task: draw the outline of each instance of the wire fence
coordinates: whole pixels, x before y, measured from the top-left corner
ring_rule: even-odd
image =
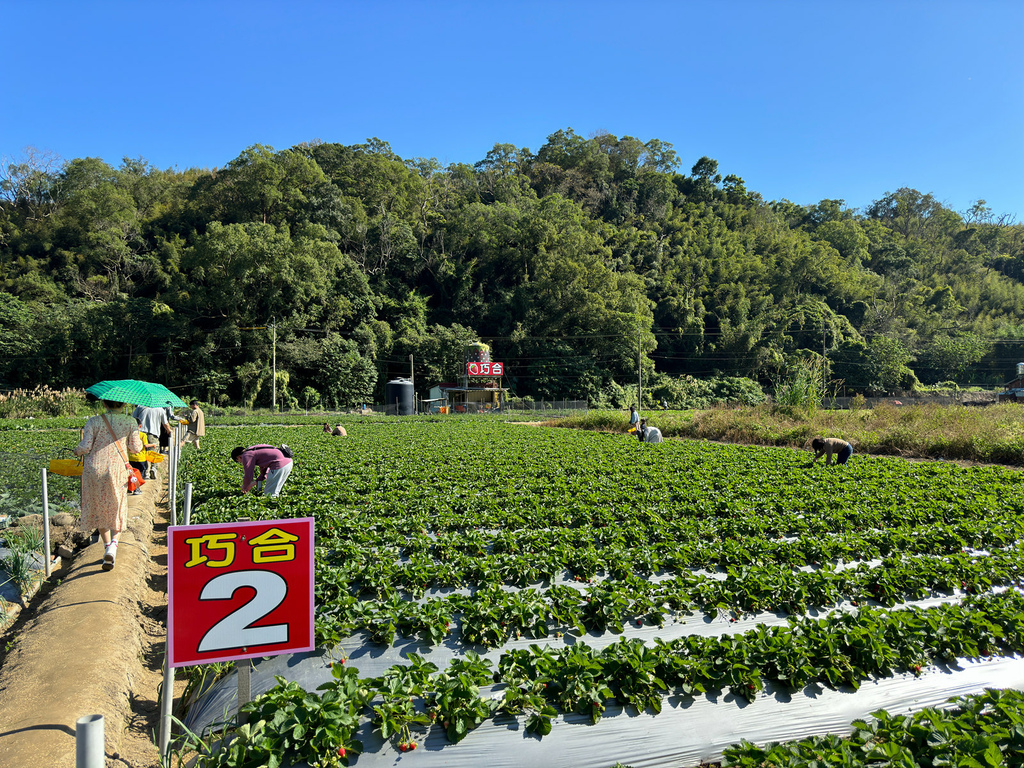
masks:
[[[516,413],[533,413],[538,416],[555,417],[588,410],[588,400],[522,400],[516,399],[502,404],[482,403],[475,402],[440,404],[435,401],[413,404],[397,404],[375,405],[372,410],[390,416],[400,416],[413,415],[414,410],[421,414],[452,415],[470,415]]]
[[[524,399],[511,401],[507,406],[510,411],[531,412],[553,413],[564,411],[570,411],[575,412],[588,410],[588,400],[530,400]]]
[[[924,396],[916,396],[910,395],[856,398],[852,397],[843,397],[827,398],[822,405],[828,409],[849,409],[852,404],[865,408],[872,408],[882,405],[909,406],[914,405],[927,405],[931,404],[946,406],[962,405],[973,406],[984,406],[994,404],[999,401],[997,396],[979,397],[974,393],[965,393],[959,396],[930,395]]]

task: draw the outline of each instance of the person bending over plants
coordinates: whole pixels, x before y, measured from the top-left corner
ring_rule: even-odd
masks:
[[[246,494],[255,486],[258,493],[265,482],[264,495],[273,498],[277,498],[293,467],[293,459],[282,451],[288,446],[278,448],[270,445],[262,444],[246,448],[239,446],[232,450],[231,459],[243,466],[244,472],[241,493]],[[255,477],[257,467],[260,471],[259,476]]]
[[[662,443],[662,432],[656,427],[648,426],[646,419],[641,419],[636,433],[640,442],[649,443]]]
[[[807,463],[807,467],[813,466],[816,461],[824,454],[826,457],[826,465],[831,465],[834,456],[837,464],[846,464],[853,452],[853,447],[849,442],[836,438],[825,438],[817,437],[811,440],[811,448],[815,451],[815,455],[811,462]]]

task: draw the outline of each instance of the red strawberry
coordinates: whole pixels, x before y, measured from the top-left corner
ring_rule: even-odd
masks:
[[[343,746],[339,746],[337,752],[338,756],[344,758],[346,754],[346,750]]]

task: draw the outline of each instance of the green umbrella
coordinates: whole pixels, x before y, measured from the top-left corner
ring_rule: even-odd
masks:
[[[134,380],[116,380],[112,381],[102,381],[84,390],[100,399],[117,402],[122,402],[151,407],[163,407],[169,405],[173,407],[186,407],[186,403],[165,386],[161,384]]]

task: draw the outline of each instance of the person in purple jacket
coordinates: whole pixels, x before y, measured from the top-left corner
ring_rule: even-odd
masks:
[[[233,449],[230,458],[243,466],[244,472],[242,484],[242,494],[248,493],[255,485],[259,492],[260,485],[264,485],[263,494],[273,498],[277,498],[293,467],[293,460],[276,447],[269,445],[261,444],[245,448],[240,446]],[[260,471],[256,477],[257,467]]]

